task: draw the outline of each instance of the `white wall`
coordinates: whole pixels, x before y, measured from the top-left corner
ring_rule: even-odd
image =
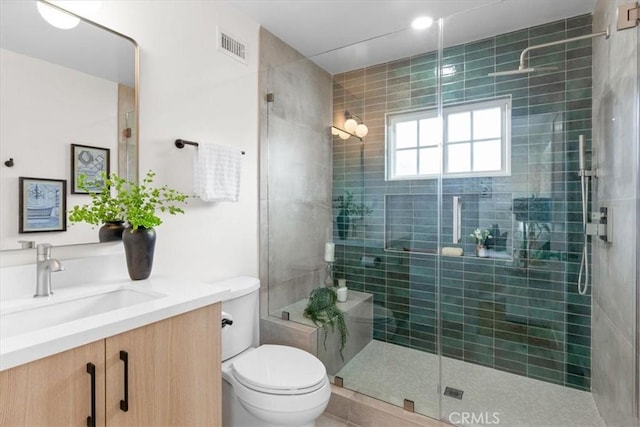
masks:
[[[18,240],[29,240],[59,244],[70,241],[79,242],[97,242],[97,231],[86,224],[68,225],[67,232],[28,233],[18,234],[18,199],[19,177],[25,177],[67,180],[68,194],[70,190],[70,144],[77,144],[110,148],[112,171],[117,169],[117,84],[112,82],[44,61],[6,50],[0,49],[0,90],[2,94],[0,108],[0,148],[2,162],[14,157],[15,167],[9,168],[3,165],[0,169],[0,189],[2,208],[0,212],[0,249],[19,249]],[[68,195],[67,206],[88,203],[89,199],[87,195]]]
[[[140,47],[140,93],[139,113],[140,163],[141,175],[151,168],[157,173],[156,181],[185,192],[191,192],[192,167],[191,159],[196,149],[189,147],[179,150],[172,143],[177,138],[230,145],[244,151],[239,202],[214,204],[191,200],[184,215],[162,217],[166,221],[158,228],[153,275],[174,274],[212,280],[243,274],[258,276],[258,92],[257,88],[258,50],[258,25],[222,1],[105,1],[99,13],[93,20],[135,39]],[[248,46],[248,65],[243,64],[216,50],[216,25]]]
[[[163,216],[166,222],[157,228],[157,241],[152,275],[182,275],[205,280],[214,280],[237,275],[258,275],[258,94],[257,83],[259,26],[223,1],[105,1],[99,13],[92,20],[135,39],[140,49],[139,131],[141,175],[151,168],[157,173],[156,182],[190,193],[192,176],[191,160],[195,149],[189,146],[179,151],[172,143],[177,138],[230,145],[244,151],[239,202],[213,204],[191,199],[183,216]],[[245,43],[248,48],[248,65],[243,64],[216,50],[216,25],[220,25],[227,33]],[[90,255],[91,247],[78,246],[76,256]],[[12,255],[3,252],[3,263]]]

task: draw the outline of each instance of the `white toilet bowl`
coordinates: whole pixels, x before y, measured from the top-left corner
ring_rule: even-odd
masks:
[[[279,426],[314,427],[316,418],[320,416],[329,403],[331,388],[324,366],[321,361],[308,352],[296,348],[279,345],[259,345],[259,293],[260,282],[254,277],[236,277],[216,284],[230,290],[229,297],[222,301],[223,318],[227,319],[222,331],[222,415],[223,427],[274,427]]]
[[[257,348],[251,348],[224,362],[222,366],[223,384],[223,426],[256,427],[270,427],[281,426],[310,427],[315,425],[315,419],[321,415],[327,407],[331,393],[331,388],[324,365],[314,356],[297,348],[275,345],[264,345]]]

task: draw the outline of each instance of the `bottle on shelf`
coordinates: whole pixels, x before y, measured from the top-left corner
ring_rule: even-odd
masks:
[[[343,279],[338,279],[337,298],[338,302],[346,302],[347,300],[348,290],[346,286],[346,279],[342,278]]]

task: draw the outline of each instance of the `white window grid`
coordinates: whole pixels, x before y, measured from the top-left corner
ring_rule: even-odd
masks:
[[[416,125],[417,136],[417,146],[396,148],[395,131],[395,125],[402,122],[419,121],[425,119],[439,118],[435,108],[386,114],[386,180],[430,179],[438,177],[439,171],[443,171],[442,176],[449,178],[504,176],[511,176],[511,96],[448,105],[443,107],[444,124],[440,121],[438,128],[442,130],[437,139],[437,144],[420,146],[420,126]],[[481,171],[448,172],[445,168],[448,164],[447,147],[466,143],[470,144],[471,157],[470,164],[473,169],[473,144],[498,139],[496,138],[473,138],[473,114],[470,114],[471,118],[470,126],[471,138],[468,140],[451,142],[447,141],[448,129],[448,116],[452,114],[490,109],[500,107],[501,114],[500,161],[501,168],[495,170]],[[396,168],[396,155],[404,151],[416,151],[416,175],[398,175]],[[432,150],[439,160],[439,168],[437,173],[420,173],[420,150]]]

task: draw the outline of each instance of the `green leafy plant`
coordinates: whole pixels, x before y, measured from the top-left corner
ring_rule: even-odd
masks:
[[[103,173],[104,185],[100,192],[90,193],[92,200],[91,204],[79,206],[74,206],[69,216],[69,220],[73,222],[86,222],[90,224],[97,224],[108,221],[125,220],[134,231],[139,227],[152,228],[162,224],[161,218],[156,214],[158,210],[172,215],[185,213],[180,205],[185,204],[189,196],[171,188],[165,185],[161,187],[153,187],[153,181],[156,174],[150,170],[139,184],[124,179],[113,173],[107,177]],[[85,189],[89,183],[85,181],[85,177],[81,176],[79,180],[79,187]],[[113,186],[113,196],[111,188]]]
[[[327,287],[322,287],[313,290],[310,294],[307,305],[303,313],[304,317],[309,319],[317,326],[322,328],[324,332],[324,346],[326,350],[326,342],[330,326],[333,333],[337,325],[341,338],[341,346],[339,350],[341,358],[344,360],[343,351],[348,333],[343,311],[336,306],[337,298],[337,294],[334,289]]]
[[[491,238],[492,237],[489,230],[488,229],[484,229],[476,228],[473,233],[470,234],[470,237],[474,239],[477,245],[485,246],[486,244],[487,239]]]
[[[343,215],[352,216],[357,216],[361,217],[369,214],[373,211],[366,205],[353,202],[354,196],[351,192],[347,191],[346,190],[345,195],[341,195],[333,199],[333,203],[334,207],[338,209]]]
[[[542,260],[549,257],[550,247],[550,238],[551,230],[548,224],[546,223],[532,221],[527,223],[525,228],[527,232],[526,237],[526,243],[529,260]]]
[[[78,178],[78,187],[83,190],[89,193],[91,200],[90,204],[78,206],[74,206],[69,213],[69,220],[72,222],[85,222],[94,225],[103,224],[109,222],[124,221],[125,217],[125,212],[119,199],[113,196],[111,188],[113,187],[117,195],[125,181],[118,178],[114,175],[107,177],[105,173],[102,173],[100,183],[102,189],[98,192],[92,192],[89,187],[94,188],[98,181],[86,181],[86,174],[81,174]]]

